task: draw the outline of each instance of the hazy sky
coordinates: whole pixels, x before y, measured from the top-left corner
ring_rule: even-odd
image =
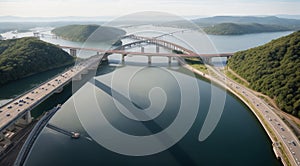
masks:
[[[157,11],[166,12],[182,16],[193,15],[207,16],[222,15],[265,15],[286,14],[295,15],[300,14],[300,0],[0,0],[0,16],[7,16],[7,15],[31,17],[46,17],[69,16],[109,16],[116,17],[135,12],[146,11]]]

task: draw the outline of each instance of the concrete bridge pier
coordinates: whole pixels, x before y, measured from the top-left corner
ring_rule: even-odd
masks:
[[[122,60],[121,60],[123,64],[125,61],[125,56],[127,56],[127,54],[122,54]]]
[[[168,57],[168,64],[171,64],[172,62],[172,57]]]
[[[39,32],[33,32],[34,37],[39,38],[39,34],[40,36]]]
[[[159,47],[160,46],[156,45],[156,53],[159,53]]]
[[[148,56],[148,64],[151,64],[151,56]]]
[[[77,74],[77,75],[73,77],[73,80],[77,81],[81,80],[82,76],[81,78],[81,74]]]
[[[58,89],[54,92],[57,93],[61,93],[63,91],[63,87]]]
[[[76,49],[72,49],[71,47],[70,51],[70,55],[74,57],[78,56],[77,55],[77,50]]]
[[[19,124],[23,125],[27,125],[31,123],[33,118],[32,119],[31,113],[29,110],[24,116],[18,119],[16,123]]]
[[[141,52],[144,53],[144,47],[141,47]]]
[[[88,74],[88,70],[87,69],[83,69],[85,70],[82,70],[81,74]]]

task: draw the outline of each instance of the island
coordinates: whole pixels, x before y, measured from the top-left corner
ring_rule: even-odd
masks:
[[[25,37],[23,38],[7,40],[0,41],[0,85],[29,76],[35,74],[45,71],[69,65],[73,64],[75,61],[75,57],[73,57],[63,50],[55,45],[45,42],[33,37]]]
[[[206,27],[203,28],[204,32],[208,33],[206,34],[219,35],[237,35],[254,33],[273,32],[285,31],[289,31],[293,30],[291,29],[290,28],[277,25],[270,25],[254,23],[248,24],[228,23],[221,23],[219,24],[218,24]]]
[[[249,87],[268,96],[274,100],[279,107],[281,109],[298,117],[300,117],[300,81],[299,83],[300,77],[300,30],[289,35],[272,41],[264,45],[258,47],[235,53],[228,61],[228,67],[244,79],[249,83]]]
[[[52,33],[67,40],[79,42],[83,42],[87,41],[92,42],[109,42],[110,44],[119,43],[118,41],[120,37],[126,34],[127,33],[123,30],[118,28],[96,25],[68,25],[66,26],[58,27],[52,30]]]

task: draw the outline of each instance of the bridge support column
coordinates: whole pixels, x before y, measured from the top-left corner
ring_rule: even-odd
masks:
[[[172,62],[172,57],[168,57],[168,63],[171,64]]]
[[[29,110],[24,116],[19,119],[18,119],[16,123],[22,125],[27,125],[31,123],[32,122],[32,118],[31,113]]]
[[[81,74],[76,74],[78,75],[74,76],[72,80],[78,81],[81,80],[82,76],[81,78]]]
[[[70,55],[74,57],[78,56],[77,55],[77,50],[75,49],[70,49]]]
[[[148,64],[151,64],[151,56],[148,56]]]
[[[122,54],[122,60],[121,60],[123,64],[125,62],[125,58],[126,54]]]
[[[160,46],[156,45],[156,53],[159,53],[159,47]]]
[[[141,52],[144,53],[144,47],[141,47]]]
[[[63,87],[58,89],[54,92],[57,93],[61,93],[63,91]]]

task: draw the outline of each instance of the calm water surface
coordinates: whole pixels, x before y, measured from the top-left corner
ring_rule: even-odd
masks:
[[[78,118],[77,113],[84,113],[88,116],[92,115],[89,109],[80,109],[75,106],[84,100],[91,101],[95,100],[111,124],[119,130],[132,135],[149,135],[159,132],[172,123],[177,113],[181,97],[178,82],[173,80],[170,74],[183,81],[193,81],[194,77],[184,74],[188,72],[176,65],[175,61],[168,67],[166,58],[154,58],[151,66],[146,65],[147,57],[128,57],[125,65],[119,65],[120,55],[112,55],[109,59],[109,63],[101,65],[98,69],[96,76],[81,88],[72,96],[72,85],[67,86],[61,94],[56,94],[48,99],[33,111],[33,115],[37,116],[59,103],[64,103],[60,111],[52,118],[50,123],[71,131],[77,131],[81,132],[81,138],[77,140],[70,139],[69,137],[45,127],[33,148],[27,161],[26,165],[140,165],[247,165],[280,165],[273,153],[271,143],[261,126],[248,108],[231,94],[225,94],[226,99],[222,116],[214,132],[204,141],[200,142],[198,136],[211,103],[211,84],[205,80],[197,79],[197,83],[200,96],[198,114],[192,127],[187,133],[176,145],[165,151],[153,155],[141,157],[131,157],[112,152],[97,143],[89,134]],[[136,83],[132,82],[130,96],[138,108],[147,108],[151,103],[148,98],[149,88],[155,86],[163,87],[166,96],[170,96],[163,111],[152,123],[141,123],[125,118],[118,113],[118,109],[107,91],[114,73],[124,71],[128,73],[135,71],[142,68],[142,74],[137,75]],[[257,46],[279,37],[289,34],[290,32],[267,33],[235,36],[208,36],[212,43],[207,43],[206,36],[196,35],[192,32],[186,32],[163,38],[190,48],[200,53],[233,52]],[[64,70],[63,68],[38,74],[0,87],[0,99],[7,99],[22,93]],[[60,39],[45,38],[44,40],[56,44],[75,46],[95,47],[109,50],[109,44],[105,43],[81,43],[71,42]],[[177,29],[167,28],[160,29],[149,25],[153,30],[144,34],[152,35],[161,34],[161,30],[168,33]],[[139,27],[126,29],[128,33],[145,29],[147,27],[141,26]],[[90,52],[80,52],[79,56],[84,58],[94,54]],[[95,89],[95,95],[86,94],[90,88]],[[154,46],[145,48],[145,52],[155,50]],[[87,79],[94,76],[92,72],[86,76]],[[125,83],[121,82],[117,85],[122,87]],[[168,76],[162,77],[165,72],[169,73]],[[225,93],[223,89],[217,88],[221,92]],[[123,43],[130,42],[130,40],[124,40]],[[168,52],[161,48],[160,52]],[[102,130],[99,126],[95,130]],[[137,80],[143,80],[142,84]],[[93,84],[96,79],[97,83]]]

